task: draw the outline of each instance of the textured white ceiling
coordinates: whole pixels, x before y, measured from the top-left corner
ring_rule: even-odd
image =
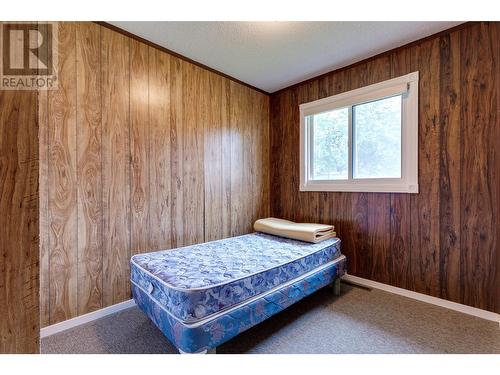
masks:
[[[317,75],[330,71],[454,26],[462,22],[111,22],[112,24],[189,58],[268,92],[273,92]]]

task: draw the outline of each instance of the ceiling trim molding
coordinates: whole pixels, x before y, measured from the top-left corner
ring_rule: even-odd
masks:
[[[116,26],[103,21],[94,21],[94,23],[131,38],[148,45],[154,48],[190,63],[221,76],[240,84],[252,89],[261,93],[269,96],[270,93],[233,77],[196,61],[191,59],[176,52],[168,49],[155,43],[136,35]]]
[[[432,39],[446,35],[451,33],[474,25],[482,22],[478,21],[469,21],[441,31],[403,45],[380,53],[372,56],[350,64],[330,71],[307,79],[278,90],[271,92],[270,95],[274,95],[299,86],[325,77],[333,73],[337,73],[371,61],[394,53],[400,50],[408,48]]]

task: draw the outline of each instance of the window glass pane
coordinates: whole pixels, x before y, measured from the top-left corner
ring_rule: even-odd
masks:
[[[353,106],[353,177],[361,179],[364,178],[401,178],[401,118],[402,98],[400,94],[398,96]]]
[[[312,149],[313,153],[312,162],[312,174],[311,178],[314,180],[339,180],[348,178],[348,108],[344,108],[322,113],[313,116],[313,140]]]

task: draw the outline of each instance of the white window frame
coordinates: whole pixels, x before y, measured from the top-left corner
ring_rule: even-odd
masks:
[[[343,93],[300,105],[300,191],[360,192],[383,192],[406,193],[418,193],[418,87],[419,71],[406,75]],[[353,155],[352,134],[352,110],[353,106],[394,96],[402,93],[402,129],[401,178],[372,178],[354,179],[352,175],[352,159]],[[307,116],[348,107],[349,109],[349,139],[348,180],[312,180],[312,144],[313,138],[312,131],[313,127],[307,122]]]

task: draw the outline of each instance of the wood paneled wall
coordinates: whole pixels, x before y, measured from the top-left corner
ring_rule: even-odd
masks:
[[[41,278],[41,322],[44,327],[130,298],[129,259],[135,253],[177,247],[249,232],[254,219],[269,214],[269,97],[247,87],[95,23],[59,23],[59,90],[40,95],[40,120]]]
[[[471,23],[465,27],[411,45],[275,93],[271,97],[271,212],[273,216],[302,221],[317,221],[335,224],[348,260],[348,273],[358,276],[500,313],[500,112],[500,78],[499,43],[500,23]],[[336,94],[412,72],[420,71],[419,94],[419,194],[299,192],[299,104]]]
[[[0,353],[39,353],[39,283],[38,200],[38,176],[37,95],[36,91],[0,91],[0,297]]]

